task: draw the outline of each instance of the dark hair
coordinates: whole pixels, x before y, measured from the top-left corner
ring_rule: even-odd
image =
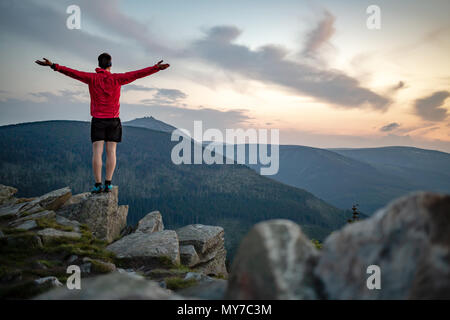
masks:
[[[98,56],[98,64],[100,68],[105,69],[112,66],[112,60],[111,56],[107,53],[102,53],[102,54]]]

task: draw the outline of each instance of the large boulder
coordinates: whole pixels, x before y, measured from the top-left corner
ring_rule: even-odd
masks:
[[[2,184],[0,184],[0,205],[1,205],[13,198],[14,194],[17,193],[18,190],[15,188],[10,186],[6,186]]]
[[[114,186],[111,192],[98,194],[86,193],[78,194],[71,197],[57,212],[57,214],[71,220],[75,220],[88,226],[96,237],[110,242],[119,237],[121,231],[126,225],[126,220],[128,212],[128,205],[118,205],[118,187]]]
[[[136,232],[128,235],[107,246],[107,250],[114,252],[119,259],[133,267],[144,267],[151,268],[155,267],[166,266],[168,261],[172,264],[179,264],[180,260],[178,238],[176,232],[171,230],[165,230],[152,233]]]
[[[65,187],[60,189],[52,191],[48,193],[38,197],[31,201],[27,203],[22,207],[20,211],[25,212],[35,212],[43,210],[57,210],[72,196],[70,187]]]
[[[138,222],[138,224],[136,232],[152,233],[164,230],[164,226],[161,213],[158,211],[154,211],[148,214]]]
[[[255,225],[245,237],[241,243],[232,265],[230,275],[226,298],[231,299],[264,299],[268,300],[279,299],[317,299],[317,295],[315,287],[316,280],[313,274],[313,269],[318,257],[318,252],[307,237],[303,233],[298,225],[288,220],[270,220]]]
[[[444,195],[420,192],[396,200],[370,218],[347,226],[329,236],[325,242],[314,274],[322,281],[324,297],[330,299],[450,299],[450,195]],[[368,290],[367,281],[370,275],[366,268],[372,265],[380,266],[381,289]]]
[[[179,240],[180,245],[183,249],[182,254],[184,264],[199,270],[208,275],[227,275],[227,272],[225,264],[226,256],[226,252],[224,246],[224,231],[222,227],[197,224],[188,225],[176,230]],[[194,254],[189,246],[192,246],[195,250],[197,257]]]
[[[135,300],[153,300],[178,299],[182,298],[167,290],[162,288],[155,282],[147,280],[142,277],[128,275],[125,273],[114,272],[109,274],[90,278],[82,278],[81,283],[81,290],[70,290],[65,286],[49,291],[36,297],[37,300],[126,300],[132,299]]]

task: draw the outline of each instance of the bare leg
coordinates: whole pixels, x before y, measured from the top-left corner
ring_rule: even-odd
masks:
[[[101,183],[102,163],[102,157],[104,142],[102,139],[101,141],[97,141],[93,142],[93,156],[92,160],[93,170],[95,181],[97,183]]]
[[[106,175],[105,179],[111,181],[112,179],[116,164],[116,150],[117,142],[109,141],[107,141],[106,144],[107,159],[106,160]]]

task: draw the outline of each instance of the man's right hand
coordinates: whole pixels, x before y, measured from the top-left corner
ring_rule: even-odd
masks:
[[[34,62],[37,63],[38,65],[45,66],[52,66],[53,63],[49,60],[45,58],[43,58],[43,61],[37,60]]]
[[[158,62],[157,65],[159,68],[159,70],[163,70],[169,67],[171,65],[167,64],[162,64],[163,60],[162,60]]]

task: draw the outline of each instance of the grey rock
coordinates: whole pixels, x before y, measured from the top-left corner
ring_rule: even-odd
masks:
[[[224,246],[224,231],[222,227],[197,224],[193,224],[182,227],[176,231],[179,238],[180,246],[183,247],[183,261],[189,266],[199,270],[208,275],[227,275],[227,272],[225,264],[226,256],[226,252]],[[194,263],[193,262],[196,258],[191,249],[186,246],[193,246],[198,257],[198,262]]]
[[[202,273],[194,272],[189,272],[185,275],[184,280],[190,280],[192,279],[198,281],[211,281],[213,280],[211,277],[207,276]]]
[[[68,187],[63,187],[65,188],[58,189],[38,197],[31,201],[21,208],[21,212],[22,211],[32,212],[32,210],[38,208],[39,210],[43,209],[48,210],[56,210],[60,208],[71,196],[71,189]]]
[[[171,263],[176,264],[180,262],[178,238],[175,231],[167,230],[151,233],[136,232],[126,236],[111,244],[106,249],[115,253],[118,258],[128,262],[134,267],[149,266],[159,266],[167,258]]]
[[[180,259],[182,264],[189,267],[193,267],[194,266],[200,262],[200,260],[196,251],[193,245],[181,245],[180,248]]]
[[[1,239],[5,237],[5,235],[0,229],[0,239]]]
[[[47,218],[51,219],[55,217],[55,212],[53,211],[46,210],[44,211],[40,211],[40,212],[24,216],[21,218],[16,219],[10,222],[9,225],[9,226],[13,227],[17,227],[18,225],[22,224],[26,221],[42,218]]]
[[[81,286],[82,290],[70,290],[64,287],[51,290],[35,298],[39,300],[119,300],[126,299],[149,300],[181,299],[181,297],[167,290],[162,288],[155,282],[129,275],[125,273],[115,272],[109,274],[83,279]]]
[[[68,227],[72,227],[74,232],[79,232],[80,230],[80,224],[79,222],[74,220],[70,220],[60,215],[56,215],[56,222],[61,225]]]
[[[15,188],[10,186],[6,186],[2,184],[0,184],[0,205],[11,199],[15,193],[17,193],[18,190]]]
[[[53,276],[49,276],[47,277],[39,278],[33,281],[38,285],[48,285],[52,287],[60,287],[64,285],[55,277]]]
[[[11,217],[18,216],[20,211],[22,207],[26,205],[26,203],[20,203],[16,204],[5,204],[0,206],[0,217]]]
[[[30,230],[37,227],[37,224],[35,220],[28,220],[20,224],[15,228],[17,229],[26,230]]]
[[[330,299],[450,299],[450,195],[444,195],[420,192],[396,200],[370,218],[350,225],[331,234],[325,241],[315,273],[322,283],[324,297]],[[366,285],[368,277],[367,268],[371,265],[378,265],[381,270],[381,289],[369,290]]]
[[[209,249],[218,247],[222,245],[224,241],[224,231],[222,227],[216,226],[210,226],[198,224],[191,224],[193,225],[188,225],[176,230],[181,245],[193,245],[196,251],[199,255],[203,254],[209,251]]]
[[[208,260],[201,259],[201,262],[192,267],[200,271],[206,275],[226,276],[228,274],[225,263],[226,261],[226,251],[224,247],[222,247],[214,251],[214,255],[209,255],[213,257]]]
[[[92,264],[92,272],[105,273],[109,272],[113,272],[117,270],[115,264],[96,259],[93,259],[89,257],[86,257],[82,259],[83,262]]]
[[[50,240],[57,238],[62,238],[60,237],[68,238],[77,239],[81,238],[81,234],[76,232],[71,232],[63,231],[51,228],[45,228],[47,229],[39,230],[37,233],[42,239],[44,243]]]
[[[111,192],[98,194],[85,193],[72,196],[56,213],[70,220],[75,220],[81,223],[87,224],[97,238],[110,242],[119,237],[121,231],[126,225],[126,220],[128,212],[128,205],[118,206],[118,187],[114,186]]]
[[[162,217],[160,212],[158,211],[154,211],[148,214],[138,222],[138,224],[136,232],[152,233],[164,230],[164,227]]]
[[[269,300],[286,299],[317,299],[317,294],[315,288],[315,279],[313,275],[313,270],[319,254],[310,241],[303,233],[298,225],[291,221],[282,219],[263,222],[256,224],[245,237],[241,243],[232,265],[226,296],[227,299],[265,299]]]

